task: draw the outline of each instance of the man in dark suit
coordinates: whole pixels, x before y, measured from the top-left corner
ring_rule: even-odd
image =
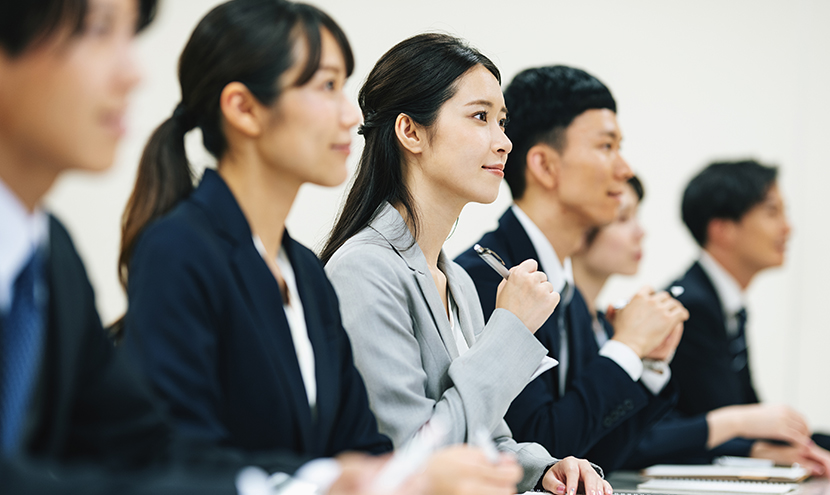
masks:
[[[609,90],[593,76],[574,68],[559,66],[530,69],[519,73],[505,90],[505,100],[511,116],[506,131],[514,146],[504,174],[516,203],[501,217],[498,228],[483,237],[478,243],[499,253],[508,267],[533,258],[562,296],[561,304],[535,335],[561,364],[530,383],[512,404],[505,418],[517,440],[541,442],[554,456],[570,454],[589,457],[610,470],[619,467],[642,434],[671,407],[675,390],[670,381],[671,372],[665,362],[678,342],[687,312],[665,292],[655,294],[647,289],[640,290],[624,309],[612,315],[617,333],[600,348],[592,328],[592,317],[579,291],[574,288],[569,257],[578,250],[588,229],[609,223],[617,216],[621,195],[632,172],[618,150],[622,137],[616,118],[616,104]],[[455,260],[467,270],[475,282],[485,315],[492,313],[500,277],[470,249]]]
[[[746,337],[747,315],[744,302],[744,292],[756,274],[768,268],[779,266],[783,263],[790,226],[785,215],[782,197],[777,186],[777,169],[749,160],[711,164],[690,181],[684,193],[682,205],[683,221],[702,250],[700,257],[676,283],[686,289],[679,298],[689,311],[690,319],[671,365],[680,392],[676,410],[685,417],[713,416],[730,411],[738,416],[740,423],[758,425],[754,430],[744,431],[746,437],[781,440],[786,444],[763,441],[745,441],[746,455],[769,458],[783,464],[799,463],[812,468],[815,474],[825,474],[830,468],[830,453],[810,443],[809,429],[802,415],[785,406],[766,406],[761,404],[752,382]],[[827,443],[824,435],[813,435],[817,443]]]

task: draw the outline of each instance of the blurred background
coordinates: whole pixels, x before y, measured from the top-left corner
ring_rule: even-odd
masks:
[[[311,0],[341,24],[352,42],[357,64],[346,90],[355,101],[358,88],[376,60],[397,42],[423,31],[443,31],[465,38],[499,65],[505,85],[518,71],[531,66],[562,64],[583,68],[607,84],[617,99],[619,120],[624,136],[623,153],[645,185],[647,195],[639,216],[647,232],[639,276],[613,279],[600,298],[606,303],[629,295],[644,283],[660,288],[684,271],[699,252],[680,221],[679,198],[687,181],[710,160],[751,157],[780,167],[780,184],[794,229],[785,266],[760,275],[749,290],[749,334],[753,372],[762,400],[788,403],[805,413],[814,428],[830,432],[830,334],[827,323],[830,270],[828,223],[830,175],[830,29],[830,2],[815,0],[784,2],[777,0],[700,0],[688,2],[590,0],[578,2],[554,0],[421,0],[413,3],[394,0]],[[150,132],[173,111],[180,98],[176,76],[177,58],[197,22],[218,0],[162,0],[157,20],[138,41],[137,56],[144,70],[144,80],[134,95],[126,134],[114,167],[105,174],[64,176],[47,201],[72,232],[95,288],[100,312],[106,325],[124,313],[126,300],[116,275],[121,213],[131,190],[140,153]],[[292,236],[316,250],[322,246],[342,201],[346,185],[332,189],[304,186],[287,222]],[[467,206],[444,250],[452,257],[492,229],[512,198],[504,184],[496,203]],[[212,160],[201,147],[198,130],[188,135],[188,154],[195,167],[211,166]],[[362,139],[355,134],[350,171],[360,154]]]

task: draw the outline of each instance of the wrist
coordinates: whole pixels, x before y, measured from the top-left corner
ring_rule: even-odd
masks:
[[[646,352],[643,352],[643,347],[637,342],[632,339],[627,339],[624,337],[620,338],[616,334],[611,340],[624,344],[628,347],[641,359],[645,356]]]

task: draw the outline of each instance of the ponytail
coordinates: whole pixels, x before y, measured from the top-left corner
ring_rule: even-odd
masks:
[[[122,216],[121,235],[121,249],[119,259],[119,279],[126,291],[129,265],[135,245],[140,234],[148,224],[167,213],[180,201],[188,196],[193,189],[193,174],[186,156],[184,141],[184,135],[196,125],[189,119],[184,106],[179,104],[171,117],[161,124],[154,132],[144,150],[139,163],[135,186]]]

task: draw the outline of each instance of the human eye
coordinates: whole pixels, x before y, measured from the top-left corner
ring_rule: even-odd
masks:
[[[474,114],[473,117],[474,118],[483,122],[487,122],[488,120],[487,115],[487,111],[479,111]]]
[[[104,37],[113,33],[115,29],[115,16],[110,12],[103,12],[101,13],[91,13],[87,19],[84,30],[86,34],[98,37]]]
[[[508,117],[505,117],[499,120],[499,127],[503,130],[505,130],[509,121]]]

